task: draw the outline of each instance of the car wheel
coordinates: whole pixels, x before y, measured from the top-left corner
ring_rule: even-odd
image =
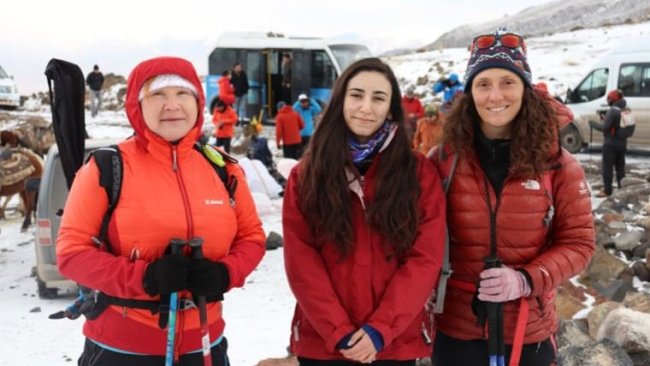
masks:
[[[58,289],[54,288],[48,288],[45,283],[46,282],[42,281],[38,276],[36,278],[38,294],[39,298],[44,299],[52,299],[57,298],[58,294]]]
[[[567,125],[561,132],[561,143],[563,147],[572,153],[578,153],[583,146],[583,142],[579,132],[578,131],[575,126],[571,125]]]

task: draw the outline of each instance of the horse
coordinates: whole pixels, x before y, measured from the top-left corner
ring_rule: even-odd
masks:
[[[21,148],[0,148],[0,197],[9,197],[15,194],[19,194],[24,204],[25,209],[24,213],[25,217],[21,228],[21,232],[25,232],[30,225],[32,216],[35,211],[37,194],[34,190],[27,190],[26,183],[32,179],[40,179],[43,173],[44,167],[44,162],[40,157],[29,149]],[[0,214],[4,217],[4,210]]]

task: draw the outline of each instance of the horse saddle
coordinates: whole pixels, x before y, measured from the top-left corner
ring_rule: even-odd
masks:
[[[12,152],[7,159],[0,160],[0,186],[7,186],[17,183],[31,175],[36,170],[29,158],[18,149],[7,149]]]

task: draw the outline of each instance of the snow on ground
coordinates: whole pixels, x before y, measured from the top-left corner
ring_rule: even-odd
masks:
[[[0,323],[0,366],[29,365],[69,366],[75,364],[84,344],[81,329],[84,320],[49,320],[47,316],[66,307],[72,299],[41,300],[37,297],[35,279],[29,275],[35,262],[33,245],[34,227],[26,233],[19,233],[21,219],[16,212],[17,199],[9,204],[9,220],[0,221]],[[225,334],[229,339],[231,364],[249,366],[264,358],[285,356],[289,338],[290,324],[294,301],[287,284],[283,266],[282,249],[268,252],[260,265],[248,279],[244,288],[234,290],[227,294],[224,304],[224,315],[227,325]],[[528,39],[530,63],[535,81],[544,80],[548,82],[551,92],[563,94],[567,86],[575,86],[589,69],[591,62],[627,38],[650,33],[650,22],[641,24],[564,33],[546,37]],[[403,56],[387,58],[403,85],[414,83],[419,76],[427,75],[430,81],[434,81],[441,75],[454,71],[462,75],[467,61],[468,53],[466,49],[449,49]],[[124,138],[130,136],[131,131],[122,112],[102,111],[97,118],[86,117],[87,129],[93,138]],[[281,233],[281,198],[267,202],[261,211],[265,232],[275,231]],[[50,121],[49,108],[31,112],[21,111],[15,113],[19,114],[40,115]],[[578,154],[580,160],[600,160],[600,153]],[[424,85],[417,88],[418,93],[429,92],[429,87]],[[272,151],[277,152],[272,137],[268,142]],[[12,122],[0,123],[0,128],[9,128]],[[268,128],[264,133],[271,136],[273,128]],[[602,200],[594,199],[593,203],[595,208]],[[639,158],[643,162],[648,162],[647,158]],[[434,65],[440,63],[440,70]],[[430,93],[425,99],[431,100]]]

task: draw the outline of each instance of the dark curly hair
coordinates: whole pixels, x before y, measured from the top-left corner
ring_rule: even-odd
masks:
[[[301,161],[302,166],[299,176],[299,189],[300,209],[319,245],[325,240],[333,241],[340,254],[344,257],[349,253],[355,240],[352,219],[352,200],[357,198],[351,193],[346,175],[346,168],[357,171],[352,162],[348,140],[350,131],[346,124],[343,113],[345,95],[350,79],[362,72],[378,72],[385,76],[391,86],[392,93],[389,112],[390,123],[398,126],[392,141],[379,157],[381,161],[377,170],[375,195],[373,200],[367,207],[367,215],[371,228],[383,235],[391,246],[388,250],[389,256],[396,255],[400,257],[411,247],[417,232],[418,222],[417,201],[420,194],[420,187],[416,172],[416,158],[412,152],[404,128],[404,121],[400,90],[395,76],[390,67],[377,58],[368,58],[357,61],[348,67],[337,80],[333,88],[331,99]]]
[[[559,152],[558,139],[559,123],[555,113],[539,94],[529,87],[525,87],[521,109],[515,117],[512,125],[510,158],[511,164],[511,172],[517,176],[532,177],[539,176],[547,169],[551,159]],[[448,145],[460,156],[465,156],[474,150],[474,136],[479,127],[480,119],[471,92],[457,96],[443,128],[443,143]]]

